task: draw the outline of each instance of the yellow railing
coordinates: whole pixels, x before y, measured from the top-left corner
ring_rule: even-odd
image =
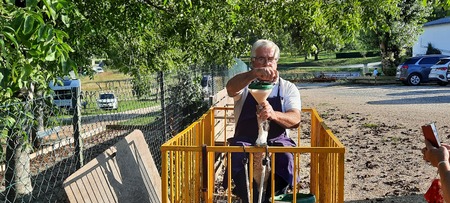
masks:
[[[233,127],[232,107],[213,107],[198,120],[161,146],[162,156],[162,192],[163,202],[181,203],[192,202],[215,202],[215,193],[218,194],[215,185],[218,176],[216,173],[217,155],[226,154],[224,161],[226,166],[231,170],[231,152],[249,152],[249,163],[253,163],[253,152],[265,152],[267,148],[257,147],[248,147],[226,146],[226,139],[233,135],[230,131]],[[310,193],[315,194],[316,202],[333,203],[340,203],[344,201],[344,158],[345,148],[324,123],[315,109],[302,109],[302,114],[311,114],[310,133],[310,146],[304,146],[300,143],[301,128],[307,128],[307,126],[300,126],[297,130],[297,147],[268,147],[269,153],[290,152],[294,154],[294,180],[300,177],[300,154],[306,154],[310,156],[309,173]],[[227,202],[231,202],[233,197],[229,188],[224,194]],[[276,168],[273,154],[271,159],[272,169]],[[299,184],[295,181],[293,191],[298,191]],[[252,168],[253,164],[249,164],[251,181],[253,176]],[[231,177],[226,180],[231,186]],[[271,194],[273,194],[274,188],[270,188]],[[296,198],[296,192],[294,192],[294,203]],[[274,177],[274,169],[271,176]],[[250,187],[254,184],[250,183]]]

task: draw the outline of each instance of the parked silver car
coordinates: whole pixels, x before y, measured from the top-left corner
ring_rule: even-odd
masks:
[[[442,86],[444,86],[448,84],[448,77],[450,65],[450,57],[446,57],[448,58],[443,58],[439,60],[436,64],[431,67],[431,70],[429,76],[430,81],[437,81],[438,84]]]

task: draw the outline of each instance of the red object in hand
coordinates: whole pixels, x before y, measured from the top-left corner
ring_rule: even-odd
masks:
[[[439,179],[434,179],[430,187],[424,195],[425,198],[428,203],[444,203],[443,197],[441,191],[441,184]]]

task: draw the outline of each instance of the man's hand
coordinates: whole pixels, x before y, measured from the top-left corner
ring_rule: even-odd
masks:
[[[276,82],[276,81],[278,77],[278,71],[275,69],[271,67],[264,67],[260,68],[254,68],[251,70],[247,72],[240,73],[228,80],[226,87],[228,95],[231,97],[233,97],[241,93],[243,88],[247,87],[253,80],[257,79],[261,81]]]
[[[261,68],[256,68],[252,69],[256,75],[257,79],[261,81],[263,81],[276,82],[276,81],[278,77],[278,71],[274,69],[271,67],[263,67]]]
[[[263,120],[271,120],[275,119],[276,114],[269,102],[267,100],[260,104],[259,105],[261,109],[259,109],[257,111],[258,117],[259,117]],[[258,108],[258,106],[256,107]]]

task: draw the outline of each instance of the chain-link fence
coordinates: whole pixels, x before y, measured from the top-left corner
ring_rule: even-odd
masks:
[[[84,91],[77,88],[61,91],[56,91],[52,96],[29,99],[24,102],[0,105],[0,139],[2,146],[0,150],[0,200],[4,202],[68,202],[61,183],[82,165],[93,159],[135,129],[140,129],[144,134],[145,138],[159,171],[161,166],[160,146],[166,141],[194,121],[208,109],[211,96],[223,89],[229,78],[235,74],[246,70],[245,64],[241,62],[231,69],[212,67],[215,71],[203,72],[199,70],[184,70],[169,72],[162,72],[135,79],[112,81],[97,83],[99,91]],[[210,77],[211,81],[203,87],[201,79],[205,75]]]

